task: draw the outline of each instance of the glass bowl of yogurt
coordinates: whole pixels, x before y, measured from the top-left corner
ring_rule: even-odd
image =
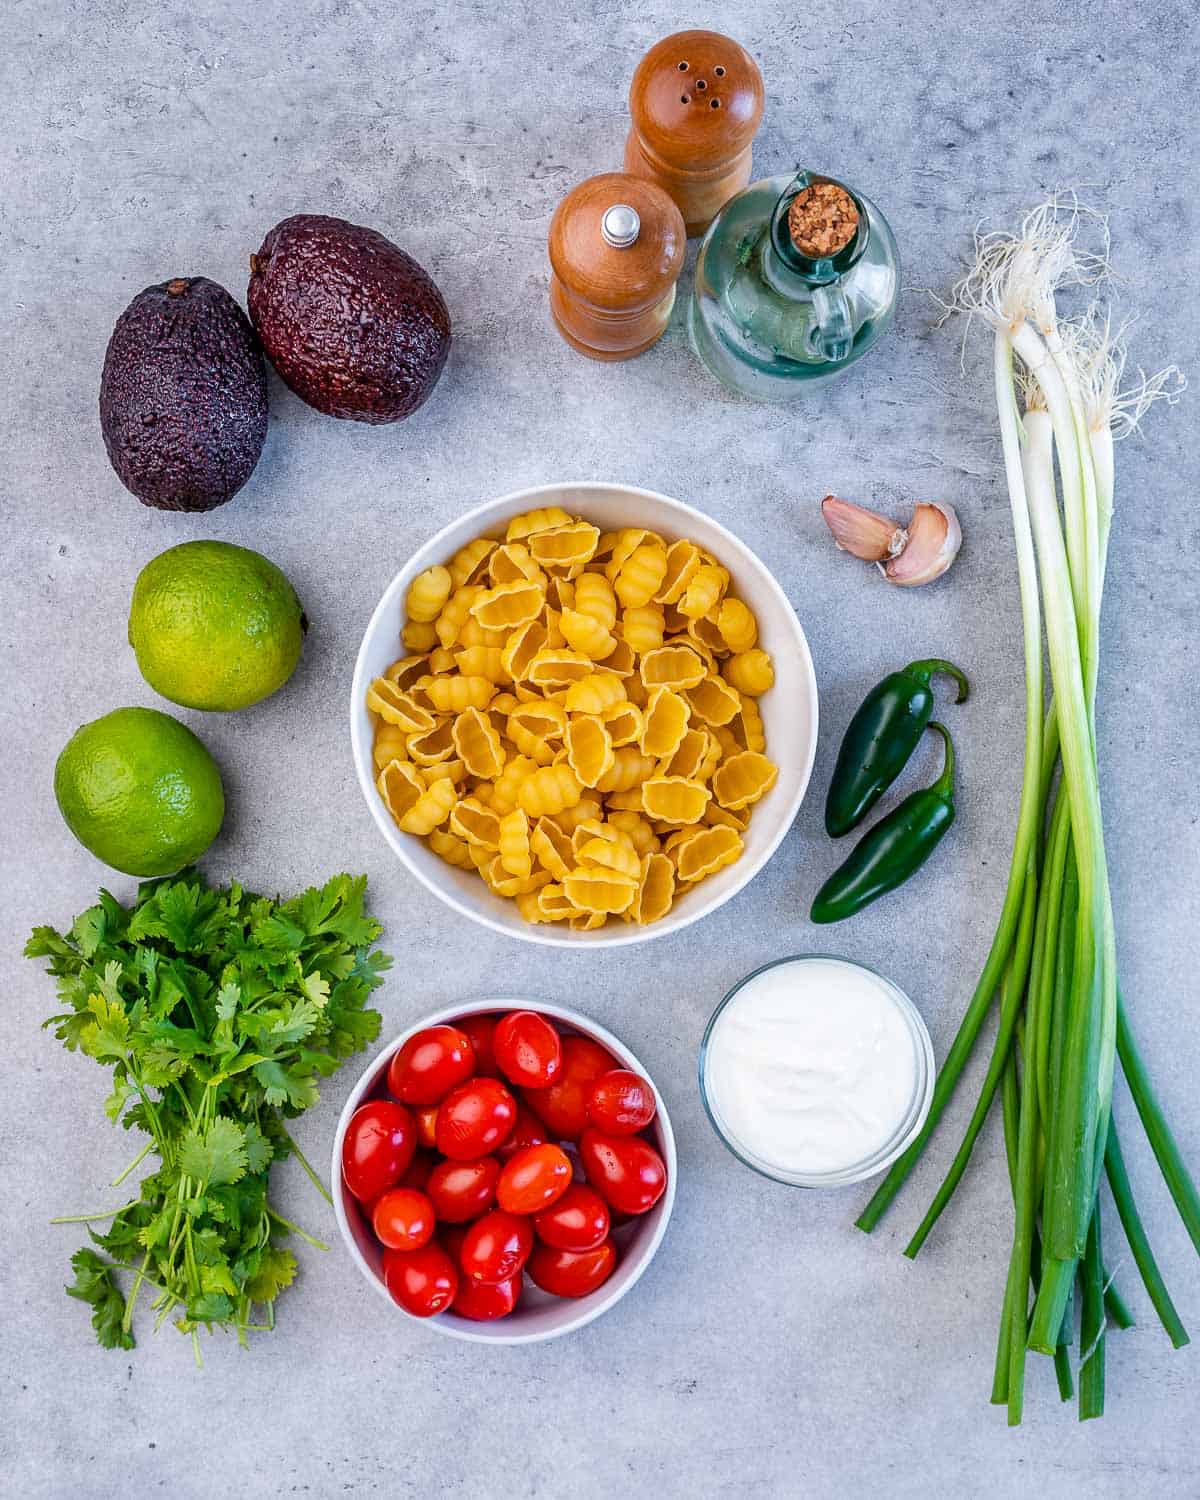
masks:
[[[712,1015],[701,1043],[699,1066],[700,1093],[711,1124],[730,1151],[747,1166],[777,1181],[800,1187],[831,1187],[862,1181],[883,1171],[910,1145],[926,1121],[933,1092],[935,1068],[930,1036],[915,1006],[894,983],[865,965],[839,957],[813,954],[782,958],[753,971],[728,993]]]

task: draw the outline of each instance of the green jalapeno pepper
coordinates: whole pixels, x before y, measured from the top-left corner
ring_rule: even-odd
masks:
[[[944,726],[933,720],[927,727],[941,735],[946,749],[943,771],[934,785],[911,794],[863,836],[845,862],[827,879],[815,898],[810,915],[814,923],[831,923],[850,917],[881,896],[901,885],[924,863],[955,820],[953,785],[955,758],[950,735]]]
[[[938,672],[952,676],[958,684],[957,703],[967,700],[968,682],[961,669],[942,659],[928,659],[911,663],[903,671],[892,673],[869,693],[846,729],[827,796],[825,822],[828,834],[835,839],[852,830],[880,798],[907,762],[931,719],[935,700],[929,679]]]

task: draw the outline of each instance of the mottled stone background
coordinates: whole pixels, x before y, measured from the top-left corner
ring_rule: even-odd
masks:
[[[933,328],[927,289],[948,287],[978,219],[1007,223],[1049,189],[1072,185],[1110,215],[1116,287],[1137,361],[1199,369],[1195,8],[1185,0],[1146,5],[1000,0],[759,4],[388,4],[381,0],[8,0],[0,52],[0,503],[3,515],[0,1119],[5,1307],[0,1326],[0,1485],[22,1498],[72,1496],[573,1496],[1196,1496],[1200,1353],[1168,1348],[1113,1225],[1111,1254],[1140,1326],[1109,1340],[1109,1415],[1083,1428],[1057,1402],[1047,1362],[1031,1363],[1026,1427],[1013,1435],[986,1402],[1011,1211],[995,1121],[950,1212],[915,1266],[898,1254],[958,1137],[965,1096],[900,1205],[870,1240],[850,1227],[866,1192],[799,1194],[757,1179],[728,1157],[703,1118],[694,1081],[696,1045],[714,1003],[749,968],[787,951],[826,947],[878,963],[915,997],[942,1057],[984,955],[999,904],[1019,788],[1022,705],[1019,610],[985,346]],[[578,1001],[628,1040],[652,1068],[674,1113],[681,1158],[677,1212],[657,1263],[619,1309],[571,1339],[519,1351],[473,1349],[387,1314],[342,1251],[303,1253],[303,1276],[252,1353],[209,1340],[202,1374],[170,1327],[128,1356],[95,1347],[84,1308],[61,1294],[77,1232],[48,1225],[51,1215],[102,1208],[130,1143],[103,1120],[104,1075],[38,1031],[53,991],[18,951],[32,922],[67,922],[102,882],[132,892],[69,839],[50,795],[52,760],[76,725],[122,703],[156,704],[124,641],[126,602],[138,568],[166,545],[213,536],[263,549],[295,579],[314,626],[298,676],[277,698],[230,718],[185,714],[223,764],[231,815],[206,868],[275,891],[342,869],[366,870],[398,966],[381,999],[388,1035],[430,1007],[498,988]],[[399,870],[371,823],[351,772],[346,715],[351,663],[369,612],[395,569],[430,533],[470,504],[525,484],[572,477],[627,480],[681,496],[731,526],[765,557],[796,605],[816,658],[823,723],[812,796],[771,867],[725,909],[678,937],[605,956],[550,952],[467,927]],[[595,365],[573,355],[548,326],[545,233],[553,205],[580,177],[620,165],[631,67],[657,36],[691,23],[733,31],[761,61],[768,87],[756,172],[821,167],[876,196],[903,247],[906,290],[895,333],[841,384],[791,407],[751,407],[712,385],[685,347],[678,310],[665,341],[633,364]],[[271,436],[253,481],[226,509],[195,519],[143,510],[110,472],[95,417],[99,369],[113,318],[140,287],[179,274],[208,274],[243,297],[249,256],[271,224],[294,211],[327,211],[384,230],[434,273],[454,314],[455,348],[435,397],[408,423],[380,430],[320,418],[272,380]],[[1099,723],[1125,993],[1182,1144],[1200,1164],[1194,937],[1200,919],[1196,704],[1198,491],[1193,397],[1121,449]],[[960,824],[924,876],[844,929],[816,933],[804,913],[831,856],[818,811],[841,728],[868,685],[903,660],[936,651],[962,661],[976,691],[952,716],[961,758]],[[932,494],[959,507],[967,542],[949,580],[919,593],[892,591],[831,548],[815,504],[829,489],[895,508]],[[1117,1103],[1145,1216],[1184,1319],[1200,1331],[1200,1270],[1119,1089]],[[284,1211],[333,1237],[334,1223],[297,1169],[279,1171]],[[304,1148],[323,1161],[351,1070],[298,1126]]]

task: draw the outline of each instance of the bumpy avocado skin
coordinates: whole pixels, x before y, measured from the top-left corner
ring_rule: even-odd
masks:
[[[375,424],[391,423],[412,414],[428,398],[445,364],[451,341],[450,315],[436,284],[416,261],[376,231],[324,215],[297,215],[284,220],[268,233],[252,264],[247,300],[251,318],[268,356],[284,382],[305,402],[327,415]]]
[[[100,419],[108,456],[121,482],[147,506],[173,511],[204,512],[227,502],[250,477],[264,446],[269,416],[265,368],[259,344],[249,320],[227,290],[206,278],[179,278],[147,288],[137,295],[117,321],[106,352],[100,392]]]

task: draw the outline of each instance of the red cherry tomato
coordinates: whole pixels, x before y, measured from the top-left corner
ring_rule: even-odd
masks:
[[[476,1061],[475,1072],[477,1076],[500,1076],[494,1053],[494,1041],[497,1019],[494,1015],[476,1015],[460,1020],[457,1026],[471,1041]]]
[[[393,1057],[388,1072],[388,1089],[396,1098],[407,1104],[425,1106],[436,1104],[455,1086],[471,1076],[475,1067],[475,1058],[470,1039],[455,1027],[440,1025],[423,1029],[407,1040]]]
[[[436,1161],[432,1153],[418,1148],[415,1152],[408,1168],[398,1181],[397,1186],[425,1191],[428,1180]]]
[[[456,1086],[441,1102],[436,1123],[436,1145],[441,1154],[455,1160],[471,1160],[488,1154],[506,1138],[515,1123],[517,1112],[516,1100],[501,1081],[487,1077],[473,1079]]]
[[[451,1306],[452,1311],[468,1319],[479,1321],[492,1320],[506,1316],[513,1311],[519,1299],[523,1279],[519,1274],[506,1281],[494,1285],[475,1281],[468,1277],[461,1278],[458,1291]]]
[[[376,1236],[386,1248],[403,1251],[416,1250],[431,1241],[436,1223],[434,1205],[426,1194],[414,1189],[401,1187],[386,1192],[375,1204],[372,1215],[373,1226]]]
[[[616,1069],[600,1076],[593,1085],[587,1109],[589,1123],[609,1135],[635,1135],[650,1124],[656,1114],[656,1102],[653,1088],[647,1080],[629,1070]]]
[[[409,1166],[416,1147],[415,1126],[408,1110],[390,1100],[371,1100],[359,1108],[352,1117],[343,1140],[342,1167],[345,1186],[361,1202],[370,1202],[396,1183]]]
[[[502,1074],[514,1084],[530,1088],[543,1088],[551,1084],[563,1068],[562,1043],[556,1030],[546,1019],[532,1011],[517,1011],[505,1015],[495,1028],[494,1041],[495,1058]]]
[[[437,1104],[418,1108],[413,1111],[419,1144],[431,1150],[436,1149],[436,1123],[438,1108]]]
[[[471,1161],[442,1160],[431,1172],[427,1186],[438,1220],[444,1223],[464,1223],[486,1212],[494,1202],[500,1166],[494,1157],[489,1156]]]
[[[523,1104],[518,1104],[517,1118],[512,1130],[496,1150],[496,1155],[503,1163],[525,1147],[546,1143],[547,1138],[546,1126]]]
[[[572,1165],[564,1151],[557,1145],[546,1143],[527,1147],[515,1154],[503,1167],[496,1189],[497,1202],[502,1210],[515,1214],[534,1214],[556,1202],[571,1184],[573,1177]]]
[[[623,1213],[640,1214],[649,1210],[661,1197],[666,1188],[666,1171],[661,1156],[649,1143],[639,1137],[607,1135],[589,1126],[580,1139],[580,1152],[589,1183],[603,1196],[610,1207]]]
[[[587,1105],[594,1082],[600,1075],[613,1069],[614,1060],[607,1051],[591,1040],[581,1036],[569,1036],[562,1039],[562,1068],[552,1083],[544,1089],[522,1089],[523,1100],[545,1124],[553,1138],[561,1140],[577,1140],[587,1125]]]
[[[471,1224],[466,1233],[460,1253],[460,1266],[469,1279],[494,1285],[510,1279],[519,1274],[533,1247],[533,1231],[529,1219],[495,1209]]]
[[[417,1317],[428,1317],[444,1311],[452,1302],[458,1288],[460,1278],[457,1268],[443,1249],[434,1242],[412,1251],[386,1250],[383,1257],[383,1273],[386,1286],[395,1301],[408,1312]]]
[[[606,1239],[593,1249],[576,1253],[544,1244],[538,1245],[531,1254],[526,1268],[531,1278],[538,1287],[559,1297],[583,1297],[594,1291],[606,1281],[616,1266],[617,1254],[612,1239]]]
[[[608,1237],[611,1221],[608,1206],[597,1192],[584,1184],[572,1183],[558,1200],[535,1216],[534,1225],[538,1238],[552,1247],[577,1253],[596,1248]]]

